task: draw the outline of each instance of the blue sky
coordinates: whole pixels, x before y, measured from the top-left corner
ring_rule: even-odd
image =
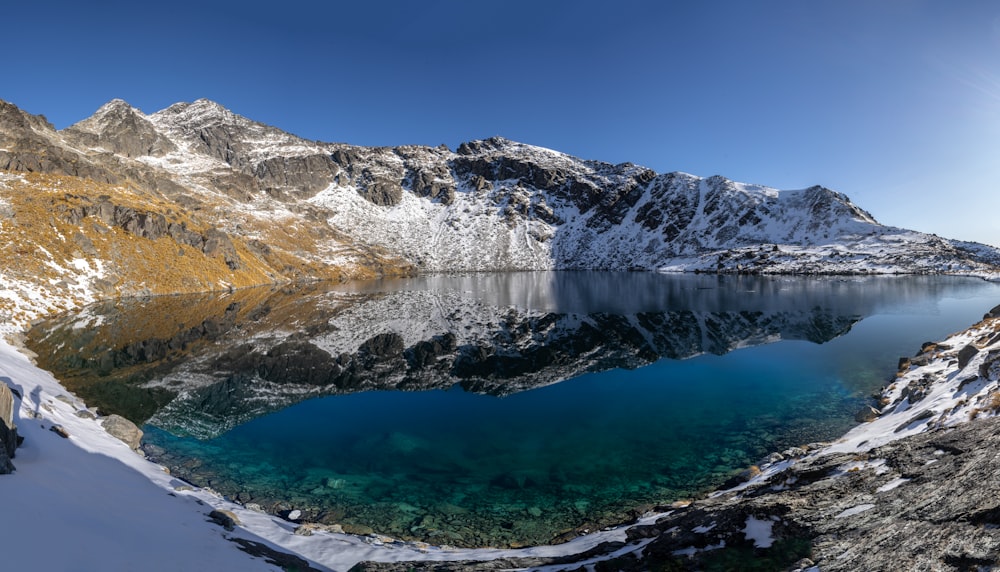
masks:
[[[0,40],[4,61],[0,97],[65,128],[117,96],[150,114],[175,102],[208,97],[243,115],[311,139],[369,145],[448,144],[498,135],[591,159],[638,163],[662,172],[677,170],[790,189],[819,184],[844,192],[882,222],[946,236],[1000,245],[1000,226],[992,218],[1000,209],[1000,3],[991,1],[856,0],[720,1],[396,1],[168,2],[41,2],[8,7]]]

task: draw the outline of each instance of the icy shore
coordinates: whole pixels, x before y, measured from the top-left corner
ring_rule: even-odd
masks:
[[[926,345],[917,356],[901,363],[897,379],[887,387],[873,420],[862,424],[832,444],[774,455],[749,482],[670,512],[652,515],[637,524],[580,537],[566,544],[514,550],[455,549],[314,530],[311,535],[295,534],[296,524],[227,501],[211,491],[191,487],[140,456],[106,432],[60,384],[52,375],[35,367],[21,349],[0,340],[0,380],[17,392],[15,423],[25,440],[14,461],[17,472],[1,477],[0,498],[7,516],[3,538],[18,549],[4,557],[11,569],[278,570],[290,560],[275,560],[277,552],[315,570],[346,570],[363,561],[376,562],[367,567],[396,569],[398,563],[421,566],[451,561],[453,570],[471,567],[560,569],[611,559],[625,564],[665,556],[695,563],[713,548],[748,544],[759,553],[787,536],[815,535],[812,554],[825,569],[837,569],[840,555],[858,555],[863,549],[832,540],[823,544],[832,524],[841,538],[877,515],[890,522],[906,505],[897,499],[932,477],[903,466],[900,442],[912,449],[928,438],[961,427],[981,427],[1000,410],[1000,310],[994,309],[979,323],[940,342]],[[974,530],[983,537],[968,559],[997,553],[996,527],[983,525]],[[927,460],[927,465],[965,458],[943,446]],[[239,524],[229,531],[208,516],[214,511],[228,511]],[[914,564],[941,564],[929,553],[914,555]],[[807,509],[798,506],[819,493],[828,499]],[[955,528],[955,533],[968,537],[969,530]],[[258,557],[240,550],[239,542]],[[68,437],[51,430],[58,425]],[[950,541],[948,534],[934,543]],[[962,449],[977,450],[972,442]]]

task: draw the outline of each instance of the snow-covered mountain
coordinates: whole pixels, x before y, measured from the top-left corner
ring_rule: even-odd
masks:
[[[76,290],[56,293],[70,305],[94,298],[133,293],[136,277],[127,275],[127,247],[116,247],[117,259],[108,259],[88,221],[100,218],[108,229],[121,228],[136,238],[156,241],[165,236],[181,247],[190,246],[207,258],[205,265],[224,255],[226,267],[209,271],[181,291],[320,277],[351,278],[418,271],[586,269],[799,273],[993,273],[1000,256],[996,249],[882,225],[840,193],[818,186],[795,191],[733,182],[720,176],[705,178],[679,172],[660,174],[636,165],[600,163],[497,137],[460,144],[457,149],[410,146],[373,148],[309,141],[238,115],[209,100],[175,104],[150,116],[120,100],[113,100],[86,119],[63,130],[8,103],[0,102],[0,169],[19,173],[18,185],[0,184],[0,207],[16,222],[26,188],[38,187],[50,196],[48,210],[64,213],[54,223],[59,234],[78,237],[80,255],[49,253],[44,265],[71,269],[51,280],[76,283]],[[62,192],[69,181],[36,178],[38,173],[88,181],[71,193]],[[151,279],[152,285],[138,289],[141,294],[173,291]],[[151,273],[170,273],[172,254],[157,254],[164,267]],[[5,267],[7,283],[32,281]]]

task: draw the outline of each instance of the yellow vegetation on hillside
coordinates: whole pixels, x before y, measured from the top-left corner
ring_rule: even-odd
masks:
[[[227,290],[299,280],[346,280],[408,273],[410,269],[390,259],[344,246],[353,256],[343,257],[352,263],[341,267],[324,261],[323,253],[341,244],[336,240],[279,223],[246,216],[239,232],[232,232],[239,225],[218,221],[230,238],[240,261],[239,268],[232,270],[221,255],[209,256],[199,249],[163,236],[154,240],[137,236],[91,215],[74,224],[71,211],[105,201],[143,213],[163,216],[169,223],[184,224],[188,230],[203,234],[216,226],[208,212],[190,212],[162,196],[121,185],[109,185],[79,178],[33,173],[0,173],[0,319],[17,325],[37,316],[40,305],[46,314],[95,300],[125,296],[175,294]]]

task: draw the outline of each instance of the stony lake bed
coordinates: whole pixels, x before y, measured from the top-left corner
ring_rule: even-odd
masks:
[[[225,296],[169,297],[110,302],[35,327],[27,342],[66,386],[102,411],[117,411],[146,426],[145,452],[180,477],[218,491],[246,505],[340,530],[460,546],[517,546],[565,541],[585,531],[632,520],[646,509],[701,494],[739,473],[771,452],[839,436],[855,424],[854,415],[891,376],[894,363],[927,340],[963,328],[990,306],[1000,287],[982,280],[948,277],[747,277],[570,272],[436,276],[329,287],[240,291]]]

